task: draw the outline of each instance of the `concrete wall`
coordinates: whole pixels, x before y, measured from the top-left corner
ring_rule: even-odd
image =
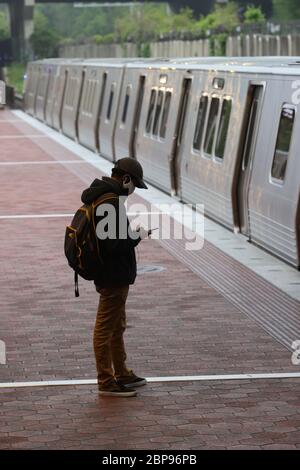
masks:
[[[255,35],[248,35],[228,37],[226,45],[226,56],[232,56],[300,56],[300,35],[296,36],[289,35],[285,36],[253,34]],[[94,44],[74,45],[67,45],[60,47],[59,56],[67,58],[82,57],[82,58],[121,57],[138,57],[138,46],[134,43],[126,43],[122,46],[119,44],[104,44],[98,45]],[[161,41],[150,43],[150,56],[153,57],[204,57],[210,55],[209,39],[201,39],[199,40],[179,40]]]
[[[127,57],[138,57],[137,45],[133,43],[126,43],[123,47],[119,44],[104,44],[99,45],[95,44],[71,45],[67,45],[60,47],[59,52],[59,56],[65,58],[105,58],[114,57],[118,58]]]
[[[289,35],[284,36],[274,35],[263,35],[255,34],[253,35],[247,35],[228,38],[226,46],[226,55],[231,56],[300,56],[300,35],[295,36]]]

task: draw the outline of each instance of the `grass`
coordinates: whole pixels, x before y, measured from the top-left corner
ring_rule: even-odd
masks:
[[[7,77],[7,81],[9,85],[15,88],[15,90],[16,94],[23,94],[24,75],[26,70],[26,66],[24,64],[18,63],[14,63],[6,67]]]

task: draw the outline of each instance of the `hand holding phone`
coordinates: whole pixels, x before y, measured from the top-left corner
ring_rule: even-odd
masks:
[[[148,236],[150,236],[152,232],[153,231],[158,229],[158,227],[151,229],[148,230]]]

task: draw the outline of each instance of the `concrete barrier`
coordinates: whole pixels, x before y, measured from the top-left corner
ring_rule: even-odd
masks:
[[[274,35],[248,34],[246,35],[230,36],[227,38],[225,51],[227,56],[245,56],[249,57],[254,56],[300,56],[300,35]],[[69,58],[80,57],[85,58],[94,57],[103,58],[114,57],[118,58],[125,57],[138,57],[138,47],[136,43],[114,44],[90,44],[66,45],[60,47],[59,52],[59,57]],[[180,39],[178,40],[162,40],[149,43],[150,57],[205,57],[211,55],[209,39],[202,39],[186,40]],[[218,53],[221,49],[218,39],[214,39],[214,48]]]

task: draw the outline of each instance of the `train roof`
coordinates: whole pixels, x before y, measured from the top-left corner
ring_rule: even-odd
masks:
[[[32,63],[44,65],[51,64],[75,66],[80,65],[116,67],[124,66],[128,68],[143,68],[147,69],[151,68],[160,69],[176,69],[192,71],[201,70],[235,73],[252,73],[263,74],[286,75],[300,75],[300,56],[260,56],[258,57],[202,57],[150,58],[103,58],[99,59],[95,58],[84,59],[78,58],[63,58],[45,59],[33,62]]]
[[[175,58],[168,61],[158,61],[151,64],[152,68],[186,69],[190,71],[203,70],[244,73],[272,74],[281,75],[300,75],[300,57],[282,56],[277,56],[273,57],[269,56],[265,56],[261,57],[214,57],[192,58]],[[137,64],[132,63],[127,65],[129,67],[136,67]],[[149,64],[145,63],[145,68],[149,67]]]

